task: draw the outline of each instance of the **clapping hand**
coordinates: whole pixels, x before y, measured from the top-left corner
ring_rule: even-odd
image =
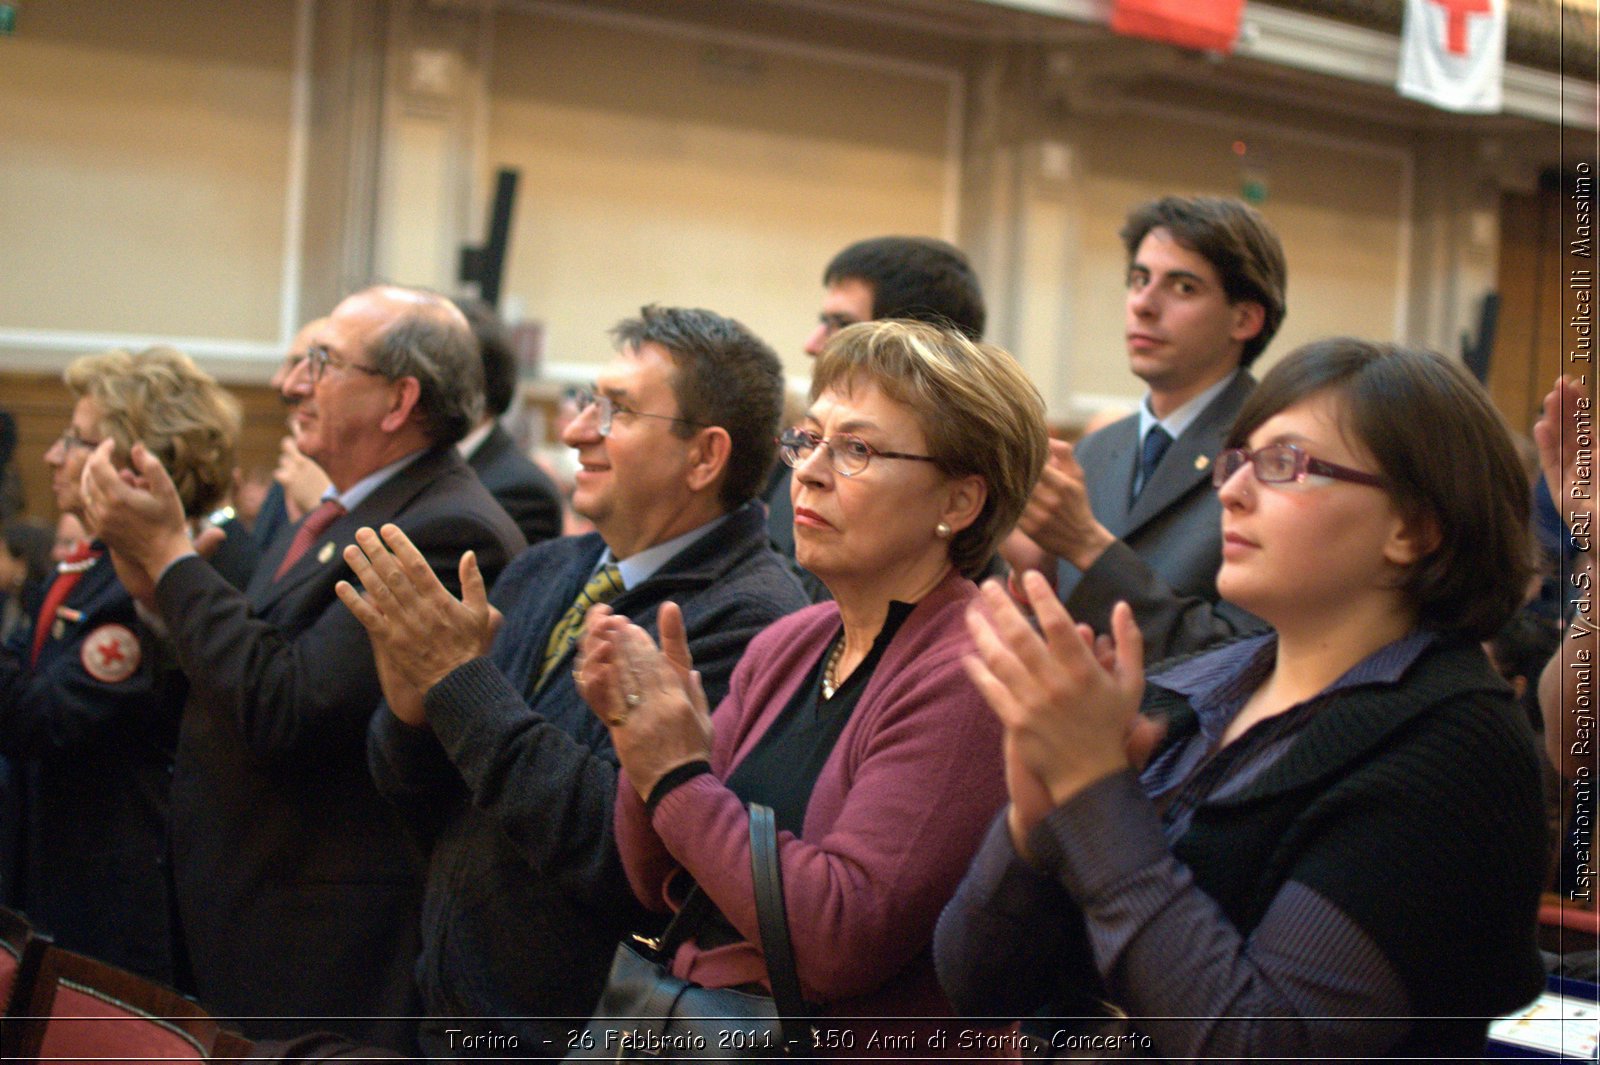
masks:
[[[1049,458],[1016,525],[1032,542],[1049,555],[1065,559],[1081,570],[1086,570],[1116,539],[1097,519],[1091,510],[1084,472],[1075,457],[1073,446],[1065,441],[1051,440]],[[1031,561],[1027,568],[1037,568],[1037,563]]]
[[[486,587],[473,551],[464,552],[457,567],[463,593],[458,600],[440,581],[425,557],[396,525],[385,524],[380,533],[364,527],[356,532],[356,543],[345,548],[344,557],[366,590],[364,597],[347,581],[338,582],[335,592],[367,630],[378,662],[386,699],[397,716],[411,724],[421,724],[421,701],[426,692],[459,666],[487,653],[503,616],[488,601]]]
[[[1566,522],[1574,511],[1592,509],[1592,448],[1584,446],[1584,438],[1593,436],[1593,402],[1587,390],[1572,376],[1559,377],[1544,399],[1542,413],[1533,430],[1546,486]]]
[[[114,442],[108,438],[97,446],[83,468],[81,488],[85,503],[85,521],[89,529],[110,548],[119,578],[131,596],[148,606],[153,604],[155,581],[169,564],[197,549],[190,537],[183,507],[172,479],[156,457],[142,443],[135,443],[130,453],[131,469],[117,469],[112,460]],[[206,546],[213,546],[221,537],[219,532],[209,535]]]
[[[657,616],[662,641],[659,649],[643,629],[600,605],[589,610],[575,674],[579,690],[597,716],[607,725],[625,776],[642,799],[647,799],[662,776],[684,764],[709,759],[712,741],[710,710],[698,672],[693,670],[682,615],[675,603],[663,603]]]
[[[997,581],[987,581],[966,616],[976,649],[966,660],[967,673],[1005,727],[1004,756],[1012,807],[1009,817],[1012,835],[1018,847],[1043,816],[1101,778],[1144,761],[1153,743],[1155,725],[1137,715],[1143,689],[1142,640],[1128,605],[1119,603],[1112,613],[1112,635],[1097,639],[1088,626],[1075,624],[1042,576],[1029,572],[1021,580],[1040,629],[1036,631]]]

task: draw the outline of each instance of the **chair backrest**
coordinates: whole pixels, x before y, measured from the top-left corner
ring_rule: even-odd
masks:
[[[17,1061],[17,1046],[21,1038],[22,1020],[12,1020],[12,1016],[25,1013],[31,989],[49,939],[37,933],[22,915],[0,906],[0,1061]]]
[[[0,1014],[4,1014],[10,1007],[12,995],[18,984],[24,956],[35,937],[31,926],[23,916],[0,906]]]
[[[201,1007],[172,989],[103,962],[49,945],[42,954],[23,1016],[13,1015],[9,1023],[20,1024],[9,1060],[64,1062],[92,1060],[102,1065],[119,1062],[158,1061],[210,1062],[222,1026]]]
[[[1539,942],[1542,949],[1558,954],[1579,951],[1593,951],[1600,948],[1600,912],[1582,907],[1577,903],[1557,896],[1546,894],[1539,909]]]

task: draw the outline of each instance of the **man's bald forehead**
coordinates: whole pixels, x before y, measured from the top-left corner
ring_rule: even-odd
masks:
[[[401,321],[418,319],[429,320],[446,329],[462,330],[471,335],[470,322],[453,301],[438,293],[425,289],[389,284],[380,284],[367,287],[348,296],[335,311],[335,315],[355,300],[375,306],[386,320],[372,339],[384,336]]]

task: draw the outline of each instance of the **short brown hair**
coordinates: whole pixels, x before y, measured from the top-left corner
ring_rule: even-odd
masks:
[[[673,432],[687,439],[698,426],[719,426],[729,434],[731,447],[718,497],[725,510],[730,512],[752,499],[764,486],[777,458],[776,437],[782,412],[784,386],[781,362],[773,349],[739,322],[706,309],[643,306],[638,317],[620,321],[610,332],[617,347],[636,349],[646,343],[656,343],[671,355],[675,369],[671,381],[681,420],[673,423]]]
[[[219,507],[230,489],[241,422],[240,404],[189,357],[169,347],[156,346],[134,354],[120,349],[76,359],[67,369],[63,378],[76,398],[90,398],[99,409],[98,431],[116,442],[116,453],[124,463],[134,443],[142,443],[161,463],[173,480],[187,516],[194,517]]]
[[[929,453],[948,477],[981,476],[987,487],[987,498],[977,520],[951,540],[951,561],[968,578],[979,575],[1020,515],[1042,471],[1049,447],[1044,401],[1013,355],[994,345],[970,340],[957,332],[910,320],[884,320],[848,326],[829,341],[815,365],[810,393],[813,400],[830,387],[846,390],[858,380],[873,383],[890,399],[912,410],[927,440]]]
[[[1312,342],[1289,354],[1268,373],[1243,406],[1225,446],[1245,447],[1251,434],[1274,415],[1317,394],[1330,391],[1345,400],[1345,429],[1377,462],[1391,497],[1409,520],[1432,520],[1439,534],[1438,546],[1409,567],[1401,588],[1423,627],[1482,640],[1496,632],[1520,608],[1531,567],[1529,543],[1529,488],[1507,427],[1482,387],[1460,365],[1430,351],[1343,337]]]
[[[1262,327],[1243,347],[1241,366],[1248,368],[1268,345],[1286,316],[1286,261],[1280,240],[1264,217],[1257,210],[1238,200],[1215,197],[1186,198],[1170,196],[1140,205],[1129,214],[1120,232],[1130,267],[1145,236],[1153,229],[1164,228],[1178,244],[1204,257],[1219,274],[1228,302],[1256,302],[1265,311]]]

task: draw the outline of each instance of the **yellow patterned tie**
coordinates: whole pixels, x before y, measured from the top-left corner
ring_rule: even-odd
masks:
[[[624,590],[619,568],[614,564],[607,564],[590,579],[553,631],[546,647],[537,688],[542,688],[554,668],[582,634],[584,617],[591,605],[608,602]]]

